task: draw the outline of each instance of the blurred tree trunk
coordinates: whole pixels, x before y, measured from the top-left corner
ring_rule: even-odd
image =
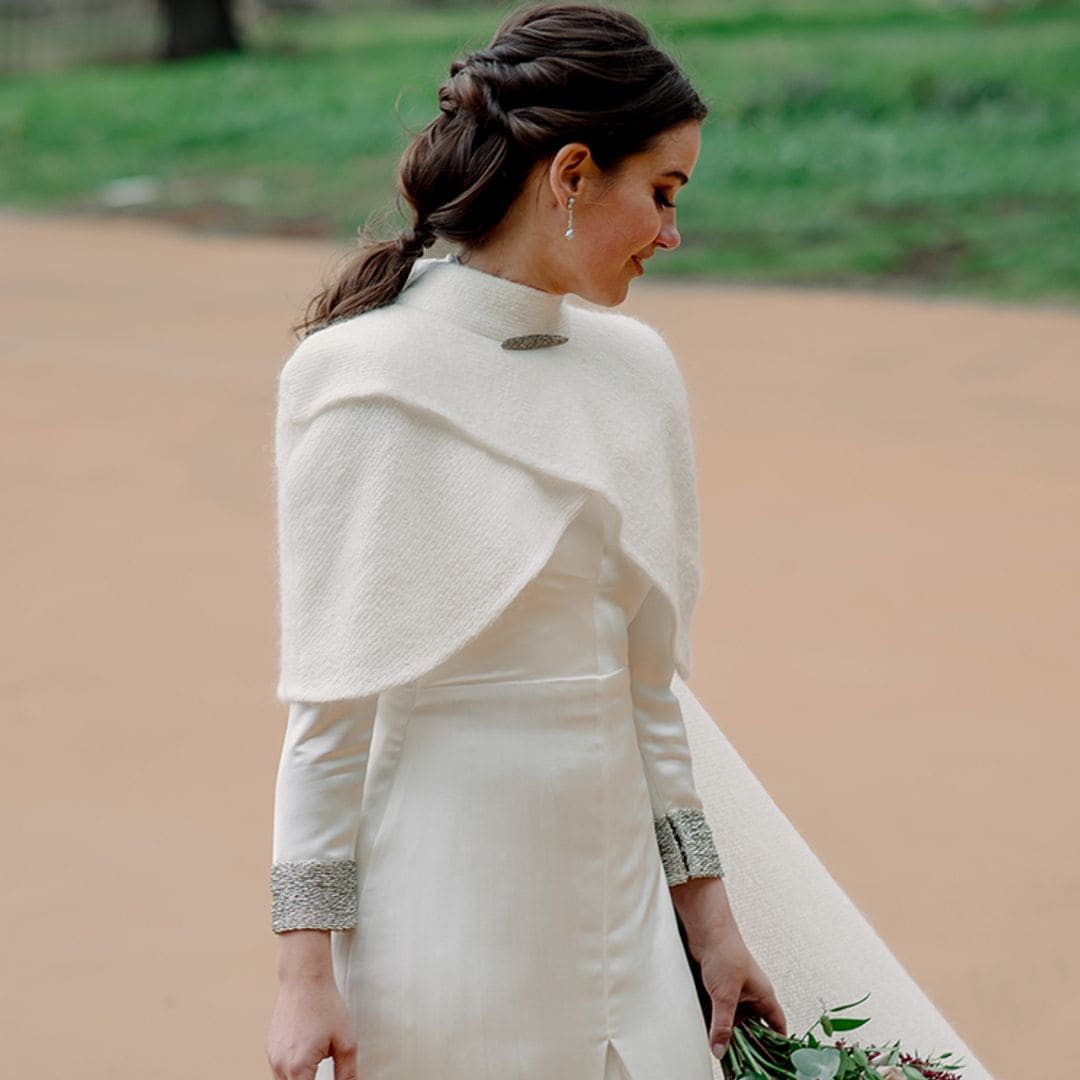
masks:
[[[158,0],[165,18],[168,32],[163,57],[168,60],[183,59],[220,51],[239,51],[241,47],[232,13],[231,0]]]

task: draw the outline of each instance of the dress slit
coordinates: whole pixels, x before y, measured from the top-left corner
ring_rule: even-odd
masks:
[[[607,1044],[607,1050],[605,1058],[605,1068],[603,1080],[633,1080],[628,1071],[613,1041],[609,1038]]]

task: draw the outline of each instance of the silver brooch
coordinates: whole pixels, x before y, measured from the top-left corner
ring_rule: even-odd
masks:
[[[502,349],[511,350],[526,350],[558,345],[568,342],[568,337],[557,334],[540,333],[508,338],[501,342]]]

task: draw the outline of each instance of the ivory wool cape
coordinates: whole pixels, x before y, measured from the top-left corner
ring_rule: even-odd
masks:
[[[448,257],[419,259],[403,292],[389,305],[327,327],[301,341],[280,371],[275,431],[280,583],[279,701],[316,703],[368,698],[418,679],[482,633],[542,568],[584,501],[596,495],[609,506],[620,551],[644,573],[668,608],[675,672],[670,686],[680,706],[697,789],[720,856],[732,909],[746,945],[772,982],[793,1032],[807,1030],[824,1008],[871,995],[860,1014],[874,1018],[857,1033],[863,1043],[901,1038],[905,1050],[951,1051],[965,1062],[962,1080],[986,1080],[988,1072],[817,858],[691,691],[690,626],[702,583],[696,475],[687,394],[677,363],[659,331],[625,313],[568,303],[563,298],[477,270]],[[567,343],[523,352],[502,349],[502,339],[526,333],[563,334]],[[363,427],[342,423],[343,411],[362,399],[384,399],[398,407],[366,411]],[[682,772],[669,780],[685,790]]]
[[[676,668],[686,678],[690,670],[689,626],[701,583],[696,485],[685,387],[673,356],[658,331],[629,315],[579,308],[547,294],[449,260],[420,259],[397,302],[326,328],[302,341],[280,372],[276,432],[281,591],[280,700],[327,700],[368,695],[419,676],[478,634],[543,566],[570,519],[591,491],[609,502],[618,518],[621,547],[657,586],[673,610]],[[370,397],[389,398],[407,408],[355,433],[354,446],[323,419],[339,403]],[[523,307],[537,321],[536,331],[566,334],[569,343],[537,350],[505,351],[500,341],[520,331]]]

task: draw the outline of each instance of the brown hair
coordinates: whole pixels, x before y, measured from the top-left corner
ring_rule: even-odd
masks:
[[[650,150],[667,130],[683,122],[704,120],[709,110],[674,60],[652,43],[647,27],[635,17],[615,8],[589,3],[539,3],[518,8],[503,20],[487,47],[450,63],[450,77],[438,88],[440,115],[427,124],[405,150],[398,165],[397,188],[413,211],[414,223],[389,242],[372,239],[366,225],[359,251],[334,281],[310,300],[306,318],[291,329],[305,336],[326,325],[387,304],[400,293],[418,256],[439,237],[468,246],[479,243],[501,220],[522,189],[536,163],[553,156],[566,142],[584,142],[600,170],[614,172],[627,157]]]

